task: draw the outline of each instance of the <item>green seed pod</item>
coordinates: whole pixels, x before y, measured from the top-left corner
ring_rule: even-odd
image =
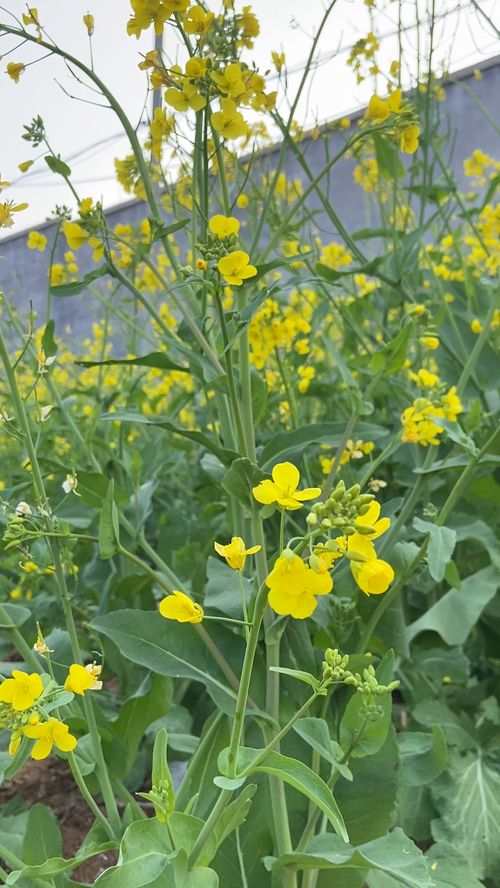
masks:
[[[357,522],[355,522],[354,526],[357,532],[362,535],[370,535],[376,533],[376,531],[374,527],[368,525],[364,525]]]

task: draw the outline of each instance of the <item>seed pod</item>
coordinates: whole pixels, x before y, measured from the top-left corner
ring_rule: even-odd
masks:
[[[371,526],[362,524],[355,522],[354,526],[357,532],[363,535],[368,535],[375,534],[376,532],[375,528]]]

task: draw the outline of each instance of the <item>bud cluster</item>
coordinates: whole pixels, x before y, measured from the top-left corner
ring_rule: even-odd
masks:
[[[23,711],[17,711],[8,703],[0,702],[0,729],[7,729],[11,731],[19,731],[24,727],[28,725],[33,725],[38,723],[40,719],[39,715],[31,710]]]
[[[374,528],[358,523],[358,518],[362,517],[368,511],[370,503],[374,498],[374,494],[361,494],[360,484],[356,484],[347,490],[343,481],[339,481],[337,485],[325,502],[318,502],[313,506],[311,512],[306,516],[306,521],[310,529],[318,528],[325,531],[333,531],[344,536],[349,536],[355,533],[368,534],[374,533]]]
[[[206,244],[197,243],[197,248],[200,253],[207,262],[217,262],[220,258],[225,256],[238,248],[239,240],[237,234],[231,234],[223,238],[220,238],[208,229]]]
[[[329,648],[325,651],[323,665],[322,663],[323,673],[322,677],[323,683],[338,682],[344,681],[352,674],[348,671],[349,655],[342,656],[338,650]]]

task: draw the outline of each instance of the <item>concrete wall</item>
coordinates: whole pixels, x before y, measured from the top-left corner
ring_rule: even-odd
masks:
[[[500,160],[500,137],[494,125],[500,126],[500,57],[483,62],[481,81],[474,78],[472,68],[459,72],[446,86],[446,100],[441,106],[442,111],[441,128],[450,133],[449,145],[445,149],[446,162],[460,184],[465,185],[463,161],[476,147]],[[23,231],[0,241],[0,286],[16,305],[22,315],[29,310],[30,301],[39,313],[39,318],[43,323],[47,290],[47,252],[43,254],[26,249],[27,232]],[[326,184],[330,202],[349,232],[367,225],[367,202],[362,190],[353,184],[354,159],[342,159],[334,168]],[[54,298],[52,314],[59,332],[70,326],[76,339],[89,334],[93,320],[102,316],[102,307],[87,292],[72,298]],[[312,171],[319,172],[325,164],[325,160],[341,147],[344,137],[336,130],[318,139],[306,138],[301,145]],[[119,222],[134,224],[147,215],[146,207],[136,201],[130,201],[108,210],[107,215],[111,228]],[[312,194],[307,208],[317,210],[316,224],[323,242],[339,237],[316,196]],[[305,179],[299,163],[288,149],[284,168],[288,177]],[[263,151],[258,162],[265,169],[272,169],[278,147]],[[87,252],[84,248],[78,255],[78,261],[83,272],[93,267]],[[50,238],[52,222],[38,227]],[[60,256],[65,251],[61,243]]]

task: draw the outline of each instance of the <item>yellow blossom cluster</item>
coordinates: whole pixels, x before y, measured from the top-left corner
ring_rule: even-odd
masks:
[[[436,446],[441,443],[439,435],[444,431],[444,427],[439,424],[439,420],[443,419],[449,422],[456,422],[459,414],[463,411],[462,403],[457,393],[456,387],[451,387],[449,391],[434,401],[423,397],[416,399],[410,407],[406,408],[401,417],[403,429],[402,434],[402,440],[411,443],[417,443],[423,446],[431,445]]]

